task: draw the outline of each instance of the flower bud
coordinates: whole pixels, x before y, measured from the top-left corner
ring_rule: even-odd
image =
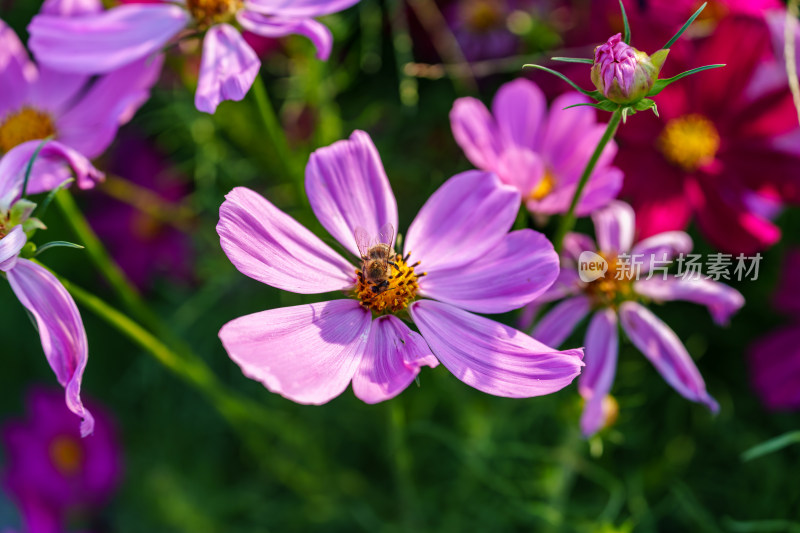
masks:
[[[651,56],[634,48],[622,41],[619,33],[610,38],[606,43],[596,48],[594,61],[591,73],[591,79],[596,87],[607,99],[619,104],[631,104],[647,96],[648,92],[652,89],[668,53],[668,50],[660,50]]]

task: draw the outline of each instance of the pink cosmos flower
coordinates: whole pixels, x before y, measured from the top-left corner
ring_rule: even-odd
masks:
[[[21,199],[26,166],[40,145],[39,141],[29,141],[13,149],[0,160],[0,269],[20,302],[35,319],[45,355],[59,382],[66,390],[66,404],[71,411],[82,418],[81,434],[85,436],[92,433],[94,425],[93,417],[84,407],[80,398],[81,379],[88,359],[88,343],[81,317],[73,300],[67,291],[54,275],[40,265],[19,256],[27,241],[29,231],[43,226],[30,217],[36,206],[31,202]],[[98,173],[84,157],[56,142],[47,142],[39,154],[50,162],[60,158],[66,161],[77,175],[93,176]],[[41,184],[31,176],[31,184]]]
[[[745,303],[739,292],[721,283],[706,279],[681,278],[661,273],[648,277],[647,273],[662,268],[677,254],[690,252],[692,245],[691,238],[682,231],[666,232],[634,243],[635,224],[634,213],[630,206],[622,202],[616,201],[592,214],[598,244],[588,236],[572,233],[565,238],[561,273],[558,280],[539,301],[554,301],[564,299],[543,316],[534,329],[534,336],[547,344],[559,346],[588,314],[593,314],[585,338],[586,370],[579,379],[578,390],[586,402],[581,422],[582,431],[587,437],[602,428],[606,421],[603,403],[612,386],[616,367],[618,347],[618,322],[631,341],[652,363],[668,384],[689,400],[702,403],[716,413],[719,404],[707,393],[703,379],[682,342],[670,328],[642,304],[650,300],[658,302],[680,300],[706,305],[716,323],[723,324]],[[595,252],[607,262],[608,268],[606,274],[588,283],[582,280],[577,269],[581,252]]]
[[[8,422],[3,425],[1,436],[6,459],[6,467],[3,473],[3,484],[19,507],[26,530],[33,533],[64,533],[68,515],[72,511],[91,511],[106,503],[119,483],[122,469],[119,446],[110,417],[99,406],[91,405],[96,417],[95,432],[90,438],[81,438],[71,414],[64,406],[58,392],[34,387],[27,395],[28,419]]]
[[[80,156],[94,158],[100,155],[112,141],[120,125],[130,120],[137,109],[148,99],[150,89],[156,80],[161,66],[160,61],[139,61],[95,79],[83,74],[66,74],[32,62],[17,36],[4,22],[0,21],[0,86],[2,90],[0,101],[0,156],[28,141],[52,138],[74,159]],[[61,160],[52,161],[44,157],[36,160],[28,191],[32,194],[52,189],[71,176],[70,171]],[[82,0],[83,4],[52,0],[44,4],[42,13],[52,16],[59,13],[82,13],[79,7],[86,8],[87,0]],[[91,187],[102,175],[96,172],[90,175],[78,173],[77,182],[81,188]]]
[[[766,407],[772,410],[800,410],[800,303],[800,278],[797,273],[800,272],[800,250],[794,249],[788,252],[785,258],[781,279],[775,292],[774,305],[777,310],[790,318],[790,323],[767,334],[753,344],[748,351],[748,356],[751,375],[751,381],[756,392]]]
[[[555,392],[570,383],[580,371],[582,349],[558,352],[523,333],[473,313],[504,313],[530,302],[549,287],[558,274],[558,258],[546,237],[529,229],[508,233],[518,212],[519,193],[486,172],[470,171],[451,178],[431,196],[410,226],[404,238],[404,255],[394,254],[392,234],[398,223],[397,204],[376,149],[367,133],[356,131],[350,138],[313,152],[306,170],[306,188],[311,206],[321,225],[356,259],[362,255],[375,259],[362,271],[257,193],[242,187],[230,191],[220,210],[219,233],[223,250],[241,273],[277,288],[303,294],[345,291],[349,298],[260,312],[230,321],[218,334],[228,353],[248,377],[260,381],[270,390],[299,403],[322,404],[341,394],[352,380],[355,396],[371,404],[395,397],[413,381],[422,366],[435,367],[440,360],[459,380],[484,392],[505,397],[529,397]],[[410,318],[420,331],[414,333],[400,317]]]
[[[72,18],[65,18],[44,14],[36,16],[29,27],[31,35],[30,48],[41,63],[63,71],[87,74],[105,73],[154,56],[185,29],[205,33],[200,71],[195,103],[198,110],[213,113],[222,100],[242,100],[259,72],[260,62],[257,55],[234,26],[265,37],[279,37],[297,33],[309,38],[315,45],[320,59],[327,59],[333,46],[330,30],[312,18],[344,10],[359,0],[177,0],[157,4],[125,4],[106,11]]]
[[[518,79],[502,86],[495,96],[491,114],[481,101],[473,98],[458,98],[449,114],[454,137],[472,163],[478,168],[497,174],[502,182],[517,189],[529,210],[534,213],[549,214],[563,213],[567,211],[584,168],[603,134],[606,126],[597,122],[594,109],[586,107],[563,109],[568,106],[590,101],[579,93],[568,93],[556,98],[548,112],[544,94],[534,83],[524,79]],[[577,212],[582,217],[603,206],[616,197],[622,185],[623,173],[611,165],[617,147],[612,141],[603,153],[583,193]]]
[[[657,96],[659,117],[651,113],[641,113],[631,118],[617,135],[620,151],[616,161],[626,176],[621,196],[630,200],[637,214],[637,225],[643,238],[666,231],[684,229],[693,218],[701,231],[716,247],[724,251],[750,253],[767,248],[779,239],[781,230],[770,221],[777,205],[800,203],[800,152],[796,141],[800,130],[784,70],[776,69],[782,76],[777,83],[763,83],[763,65],[774,65],[769,29],[762,19],[746,17],[728,17],[720,22],[712,36],[703,41],[683,43],[693,50],[693,58],[682,70],[710,63],[726,63],[727,67],[697,74],[671,85]]]

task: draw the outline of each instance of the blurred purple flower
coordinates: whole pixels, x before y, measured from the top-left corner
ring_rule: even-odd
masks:
[[[680,231],[661,233],[634,244],[635,215],[630,205],[616,201],[592,214],[597,238],[597,244],[588,236],[572,233],[565,238],[561,272],[558,280],[538,301],[562,301],[545,314],[534,328],[533,335],[547,344],[557,346],[564,342],[578,324],[589,314],[593,313],[585,338],[586,370],[579,378],[578,389],[586,403],[581,422],[583,434],[589,437],[603,427],[606,422],[603,403],[611,388],[615,374],[618,351],[618,321],[631,341],[659,371],[667,383],[687,399],[702,403],[716,413],[719,404],[706,392],[705,384],[689,353],[673,331],[641,303],[650,300],[658,302],[682,300],[705,305],[717,324],[724,324],[745,303],[739,292],[719,282],[661,274],[638,280],[637,272],[643,274],[662,268],[676,255],[690,252],[692,245],[691,237]],[[592,281],[582,281],[578,271],[580,257],[583,252],[595,252],[609,265],[604,275]]]
[[[81,381],[88,357],[88,343],[80,314],[71,296],[53,274],[38,264],[19,256],[28,239],[26,232],[30,223],[36,220],[29,218],[36,204],[20,198],[23,186],[25,167],[41,144],[37,141],[30,141],[14,148],[0,160],[0,271],[4,273],[20,303],[30,312],[36,322],[45,355],[59,382],[66,390],[66,403],[71,411],[82,418],[81,435],[92,434],[94,424],[93,417],[84,407],[80,398]],[[92,176],[98,174],[88,161],[73,150],[51,140],[41,148],[40,155],[50,161],[65,160],[78,175]],[[31,183],[41,184],[32,176]],[[31,228],[44,227],[40,224]]]
[[[166,275],[174,279],[186,279],[190,277],[191,242],[187,234],[153,214],[134,207],[130,202],[123,202],[107,195],[88,198],[86,214],[91,224],[108,248],[114,258],[135,285],[142,289],[148,289],[157,275]],[[110,151],[109,172],[123,178],[140,189],[143,201],[167,215],[178,212],[177,206],[189,192],[184,177],[177,172],[166,157],[150,142],[137,135],[123,133]],[[159,207],[151,200],[149,195],[157,196]],[[126,191],[119,191],[123,194],[132,194]]]
[[[453,135],[469,159],[477,168],[496,173],[503,182],[517,189],[530,212],[550,215],[567,212],[581,174],[605,130],[605,124],[598,123],[594,109],[582,107],[565,110],[566,106],[589,102],[587,98],[577,93],[568,93],[556,98],[548,112],[544,94],[534,83],[524,79],[519,79],[501,86],[495,97],[491,115],[483,103],[474,98],[466,97],[457,99],[450,114]],[[603,153],[584,191],[576,213],[586,215],[603,206],[616,197],[622,185],[623,173],[611,165],[617,148],[612,141]]]
[[[4,22],[0,20],[0,86],[3,92],[0,102],[0,155],[28,141],[52,138],[74,157],[79,154],[91,159],[99,156],[113,140],[119,126],[130,120],[135,112],[148,98],[150,89],[156,80],[161,66],[161,61],[139,61],[95,79],[85,75],[64,73],[32,62],[17,36]],[[35,193],[51,189],[70,177],[69,170],[60,162],[43,157],[37,159],[28,192]],[[61,8],[68,13],[82,13],[80,4],[52,0],[44,4],[42,12],[55,17]],[[102,175],[98,173],[91,175],[79,173],[76,180],[81,188],[91,187]]]
[[[91,511],[105,504],[119,484],[122,471],[121,454],[111,419],[97,405],[91,405],[96,417],[95,433],[89,438],[81,438],[70,413],[65,408],[57,392],[34,387],[27,395],[28,419],[5,423],[2,429],[2,441],[7,462],[3,477],[3,484],[20,508],[26,532],[35,533],[64,533],[68,514]]]
[[[219,233],[223,250],[241,273],[277,288],[307,295],[345,290],[352,298],[264,311],[236,319],[223,326],[219,335],[230,357],[241,367],[245,375],[261,382],[270,390],[299,403],[322,404],[341,394],[352,380],[355,396],[371,404],[396,396],[414,380],[422,366],[436,366],[440,360],[459,380],[484,392],[505,397],[530,397],[555,392],[570,383],[580,371],[582,350],[556,351],[520,332],[471,312],[503,313],[527,304],[548,288],[558,275],[558,258],[545,236],[529,229],[508,233],[519,209],[519,193],[490,174],[472,170],[451,178],[431,196],[410,226],[404,240],[404,257],[384,247],[393,267],[383,289],[308,230],[252,190],[239,187],[229,193],[220,210]],[[396,201],[374,143],[366,133],[357,130],[350,138],[313,152],[306,169],[306,188],[312,208],[320,222],[339,243],[356,257],[375,254],[380,242],[391,247],[398,220]],[[397,315],[412,319],[422,334],[412,331]]]
[[[320,59],[328,59],[333,39],[329,29],[312,18],[344,10],[359,0],[187,0],[181,5],[173,3],[147,4],[126,4],[106,11],[73,18],[65,18],[43,14],[36,16],[29,27],[31,49],[41,63],[63,71],[90,74],[106,73],[140,61],[151,61],[165,45],[185,29],[204,32],[203,51],[195,103],[198,110],[213,114],[222,100],[243,100],[258,73],[261,64],[256,54],[232,23],[237,23],[243,29],[265,37],[278,37],[294,34],[305,35],[315,44]]]
[[[516,53],[520,45],[520,38],[509,30],[508,21],[512,13],[528,6],[532,2],[523,0],[456,0],[448,3],[442,9],[444,16],[460,47],[465,58],[469,61],[475,61],[503,57]]]

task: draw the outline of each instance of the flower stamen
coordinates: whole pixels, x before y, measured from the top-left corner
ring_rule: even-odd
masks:
[[[393,261],[388,262],[392,272],[386,279],[379,282],[368,280],[359,268],[355,271],[358,279],[354,294],[360,301],[362,306],[378,314],[389,313],[396,313],[405,309],[416,297],[419,287],[417,279],[427,274],[423,273],[416,274],[414,269],[420,265],[419,261],[411,265],[407,263],[410,253],[404,257],[399,254],[395,255]]]
[[[60,473],[66,476],[72,476],[79,472],[83,464],[84,456],[80,443],[74,438],[67,436],[59,436],[53,440],[49,448],[49,454],[53,464]]]
[[[228,22],[232,20],[237,12],[243,8],[243,0],[187,0],[187,8],[194,19],[199,29],[203,30],[207,29],[216,24]]]
[[[720,136],[714,124],[708,119],[698,114],[689,114],[669,121],[662,131],[657,140],[657,147],[668,161],[680,167],[687,172],[691,172],[713,160],[720,146]]]
[[[0,121],[0,153],[6,153],[15,147],[28,141],[44,139],[51,136],[55,136],[56,130],[52,118],[47,114],[29,107],[24,107],[19,111],[8,115]]]
[[[532,200],[537,201],[541,200],[551,193],[554,188],[556,183],[555,179],[550,171],[545,171],[545,174],[529,194],[529,199]]]
[[[600,251],[596,253],[608,262],[608,268],[604,276],[587,284],[584,290],[596,308],[616,308],[623,302],[630,299],[634,296],[633,287],[633,280],[636,272],[628,265],[623,265],[616,254],[608,254]]]

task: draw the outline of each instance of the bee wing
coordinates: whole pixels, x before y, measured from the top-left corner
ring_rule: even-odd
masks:
[[[367,231],[362,227],[356,227],[354,233],[355,238],[358,249],[360,254],[362,258],[368,257],[369,251],[372,246],[372,241],[373,239]]]
[[[379,229],[378,242],[388,245],[390,249],[393,249],[395,232],[393,225],[391,223],[387,223]]]

